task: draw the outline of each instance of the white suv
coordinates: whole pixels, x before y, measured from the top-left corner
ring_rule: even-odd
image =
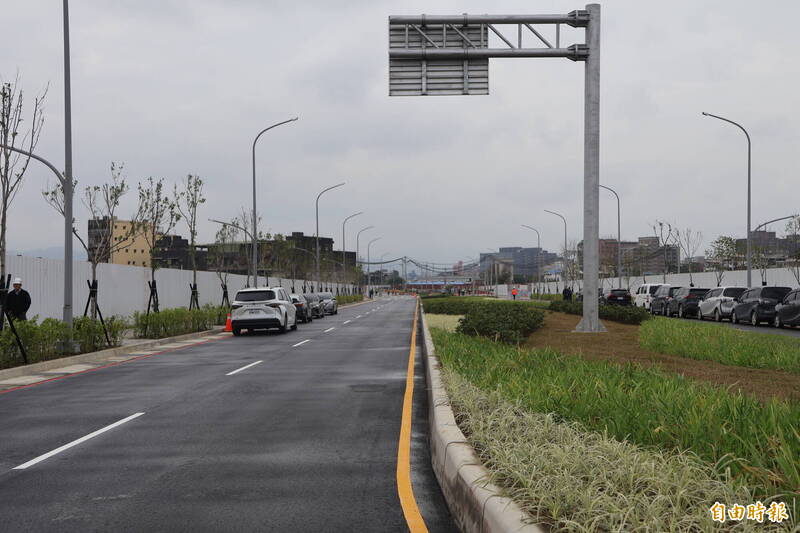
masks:
[[[242,330],[246,329],[251,332],[258,329],[278,328],[282,334],[290,327],[294,331],[297,327],[296,309],[287,291],[279,286],[274,288],[246,288],[238,291],[232,303],[231,320],[232,331],[235,336],[240,335]]]
[[[647,283],[640,286],[639,287],[634,295],[633,302],[634,306],[643,308],[649,310],[653,296],[657,290],[662,284],[651,284]]]

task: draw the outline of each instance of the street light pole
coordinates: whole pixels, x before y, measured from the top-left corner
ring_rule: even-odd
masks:
[[[377,237],[369,241],[367,249],[368,254],[367,259],[368,272],[367,279],[367,292],[368,296],[371,286],[371,276],[370,253],[370,248],[373,243],[381,239],[381,237]]]
[[[72,326],[73,321],[72,310],[72,248],[71,244],[73,227],[72,222],[72,218],[67,216],[67,210],[66,208],[69,204],[71,213],[72,194],[68,197],[66,196],[69,180],[51,163],[45,159],[28,151],[6,145],[0,143],[1,148],[24,155],[40,162],[49,168],[57,177],[61,185],[65,192],[65,208],[64,212],[65,228],[65,255],[64,276],[63,280],[65,285],[62,317],[65,324]],[[71,327],[67,330],[72,331]]]
[[[563,267],[564,271],[563,274],[565,277],[565,288],[566,286],[566,280],[567,258],[568,251],[567,248],[567,222],[564,216],[556,212],[544,209],[544,211],[557,216],[561,218],[564,224],[564,262]]]
[[[359,260],[359,244],[360,234],[365,231],[372,229],[375,227],[370,225],[364,228],[357,232],[357,241],[356,260],[356,264],[358,264]]]
[[[73,292],[72,282],[73,260],[73,241],[72,237],[73,221],[73,187],[71,113],[71,79],[70,56],[69,20],[68,0],[63,0],[63,27],[64,49],[64,86],[65,108],[65,164],[62,185],[64,193],[64,216],[65,220],[64,233],[65,242],[64,255],[64,299],[63,320],[70,331],[72,326],[72,308]]]
[[[320,265],[320,256],[319,233],[319,200],[322,195],[326,192],[342,186],[346,183],[343,182],[324,189],[317,195],[316,200],[316,246],[317,270],[316,274],[317,280],[317,285],[321,284]]]
[[[252,184],[253,196],[252,201],[253,205],[252,222],[252,264],[253,286],[257,288],[257,235],[258,237],[257,222],[256,195],[256,158],[255,154],[256,144],[262,134],[278,126],[292,122],[297,121],[299,117],[295,117],[290,119],[274,124],[264,129],[257,134],[252,144]]]
[[[522,224],[521,226],[536,232],[537,236],[537,249],[538,247],[537,256],[537,260],[536,264],[537,268],[537,282],[540,277],[541,261],[541,251],[540,234],[538,230],[528,225]],[[540,284],[537,283],[537,292]]]
[[[342,224],[342,268],[343,282],[346,275],[346,250],[345,241],[346,235],[345,230],[345,226],[348,220],[357,216],[363,214],[363,212],[359,212],[351,215],[345,218]],[[356,256],[356,261],[358,259]]]
[[[747,286],[752,287],[752,246],[751,242],[752,238],[751,233],[751,138],[745,128],[739,124],[733,121],[723,117],[708,113],[702,111],[702,115],[712,117],[737,126],[745,134],[747,141],[747,228],[746,251],[747,277]]]
[[[607,190],[613,193],[617,199],[618,215],[618,239],[617,262],[617,271],[618,283],[620,290],[622,287],[622,260],[621,237],[621,219],[620,200],[619,196],[616,191],[609,187],[600,184],[599,187]]]

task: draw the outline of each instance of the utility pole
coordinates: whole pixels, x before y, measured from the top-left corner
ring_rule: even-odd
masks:
[[[319,233],[319,200],[322,195],[326,192],[339,187],[340,187],[346,184],[343,182],[322,190],[317,196],[315,205],[316,221],[316,262],[317,270],[316,274],[317,280],[317,285],[319,286],[321,282],[320,267],[320,256]]]
[[[64,192],[64,217],[65,221],[64,232],[65,243],[64,254],[64,291],[63,320],[71,333],[73,318],[72,306],[73,294],[72,278],[73,266],[73,241],[72,237],[73,219],[73,176],[71,102],[70,38],[69,33],[69,11],[68,0],[63,0],[64,79],[65,117],[65,157],[64,178],[62,185]],[[66,351],[72,351],[71,340],[71,335],[67,342]]]

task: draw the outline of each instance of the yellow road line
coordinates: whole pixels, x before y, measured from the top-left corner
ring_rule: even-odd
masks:
[[[413,392],[414,388],[414,375],[416,336],[418,313],[418,304],[415,308],[412,330],[411,342],[401,424],[401,428],[399,440],[396,477],[398,493],[405,518],[410,531],[414,533],[427,533],[428,530],[418,508],[413,492],[410,476],[410,448]]]

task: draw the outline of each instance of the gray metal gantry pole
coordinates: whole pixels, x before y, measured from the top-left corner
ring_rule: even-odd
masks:
[[[64,291],[63,320],[71,332],[73,318],[72,308],[73,292],[72,280],[73,264],[73,241],[72,237],[73,221],[73,193],[72,150],[71,117],[71,79],[70,56],[69,21],[68,0],[63,0],[63,27],[64,49],[64,83],[65,111],[65,162],[64,179],[62,183],[64,194],[64,236],[65,240],[64,255]]]
[[[609,187],[602,185],[598,186],[611,192],[615,195],[617,201],[618,221],[618,239],[617,262],[617,271],[618,283],[620,290],[622,287],[622,259],[621,236],[621,215],[620,200],[619,196],[615,190]]]
[[[606,330],[599,319],[599,302],[597,297],[599,282],[599,174],[600,98],[600,33],[601,9],[599,4],[590,4],[586,6],[590,19],[586,29],[586,43],[590,52],[585,61],[584,162],[584,211],[583,274],[584,290],[582,319],[576,327],[576,332],[602,332]]]

